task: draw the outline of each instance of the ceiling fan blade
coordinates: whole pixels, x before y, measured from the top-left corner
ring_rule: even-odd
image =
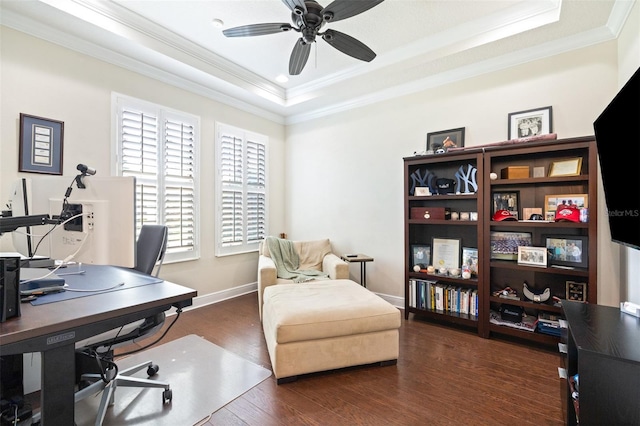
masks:
[[[325,41],[338,50],[357,59],[368,62],[374,59],[377,55],[371,49],[361,42],[350,36],[341,32],[333,30],[326,30],[322,36]]]
[[[302,14],[307,13],[307,9],[304,0],[282,0],[285,4],[292,12],[297,14],[301,16]]]
[[[292,26],[287,23],[263,23],[259,24],[254,24],[236,27],[224,30],[223,33],[226,37],[234,37],[257,36],[283,32],[291,30]]]
[[[327,22],[333,22],[349,18],[370,9],[379,4],[385,0],[335,0],[322,10],[321,14]]]
[[[296,43],[294,47],[290,58],[289,69],[289,75],[298,75],[302,71],[306,64],[310,53],[311,45],[310,43],[305,43],[302,37]]]

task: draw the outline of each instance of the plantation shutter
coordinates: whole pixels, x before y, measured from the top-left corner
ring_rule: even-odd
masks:
[[[266,137],[247,133],[243,130],[224,125],[219,125],[217,141],[217,162],[219,181],[217,189],[218,212],[216,229],[217,241],[217,255],[231,254],[255,250],[259,242],[267,236],[266,170],[267,158]]]
[[[122,112],[121,131],[121,164],[122,176],[132,176],[136,178],[136,227],[138,233],[143,223],[158,224],[159,212],[158,184],[157,180],[158,170],[158,151],[159,145],[158,120],[156,116],[139,111],[125,108]]]
[[[242,188],[243,186],[243,143],[241,139],[228,134],[222,134],[220,144],[220,174],[223,185],[221,209],[221,240],[224,246],[239,245],[243,244],[243,234],[244,208]]]
[[[252,141],[247,141],[247,241],[250,243],[258,242],[266,237],[266,219],[265,215],[266,211],[265,192],[266,160],[265,145],[261,143]]]
[[[168,252],[193,250],[195,237],[195,199],[194,176],[194,149],[195,145],[194,136],[195,132],[193,126],[176,120],[166,119],[164,128],[166,141],[163,161],[165,173],[165,192],[164,196],[165,212],[165,218],[164,222],[169,228],[167,248]]]
[[[165,224],[168,228],[168,241],[165,261],[188,260],[197,258],[197,223],[198,211],[196,193],[196,157],[198,120],[196,118],[165,110],[157,106],[126,98],[118,98],[116,102],[118,106],[119,136],[118,144],[119,148],[118,165],[120,175],[136,177],[136,225],[138,232],[143,224]]]

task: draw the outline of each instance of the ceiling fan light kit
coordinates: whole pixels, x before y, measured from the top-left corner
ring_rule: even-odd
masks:
[[[298,75],[304,68],[308,60],[311,46],[318,35],[331,46],[343,53],[360,60],[369,62],[375,58],[376,54],[368,47],[358,40],[348,35],[338,31],[329,29],[323,32],[320,31],[326,23],[346,19],[366,11],[379,4],[385,0],[336,0],[324,8],[314,0],[282,0],[291,11],[291,18],[293,25],[286,23],[268,23],[247,25],[224,30],[223,34],[227,37],[241,37],[266,35],[293,30],[302,34],[297,41],[290,56],[289,69],[289,75]]]

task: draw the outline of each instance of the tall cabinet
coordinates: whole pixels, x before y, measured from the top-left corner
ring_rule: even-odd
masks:
[[[494,334],[508,335],[545,344],[555,344],[560,341],[559,336],[528,330],[495,320],[506,307],[507,312],[523,313],[529,318],[562,316],[562,309],[558,301],[568,298],[597,303],[597,151],[593,136],[560,140],[479,147],[437,155],[405,157],[405,318],[411,313],[424,317],[471,326],[484,338]],[[416,246],[433,245],[433,238],[460,241],[460,248],[477,248],[477,274],[468,279],[413,269],[415,261],[414,251]],[[477,292],[477,315],[451,312],[422,303],[424,282],[456,291],[469,288]],[[477,169],[475,193],[459,192],[459,188],[449,195],[416,195],[416,184],[430,186],[425,173],[456,180],[455,174],[462,169],[465,174],[470,165]],[[557,204],[577,204],[582,214],[582,222],[554,221]],[[449,216],[438,220],[419,218],[416,208],[444,207],[452,213],[459,213],[456,221]],[[517,245],[539,248],[530,251],[537,256],[546,253],[547,261],[522,262],[517,256]],[[497,209],[512,210],[519,220],[497,221],[491,219]],[[533,208],[541,209],[542,220],[529,220]],[[581,253],[569,256],[568,246],[578,245]],[[518,241],[512,252],[505,254],[504,245],[513,245],[512,238]],[[460,214],[468,212],[477,220],[460,220]],[[512,297],[507,299],[500,292],[511,288]],[[530,301],[524,294],[527,289],[529,294],[542,301]]]

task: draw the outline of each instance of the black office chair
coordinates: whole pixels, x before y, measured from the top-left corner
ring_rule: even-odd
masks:
[[[89,354],[92,358],[96,358],[96,365],[100,365],[101,373],[87,373],[80,376],[80,388],[75,395],[75,402],[80,401],[101,391],[103,392],[96,419],[96,425],[102,425],[108,406],[114,404],[114,393],[117,387],[164,388],[163,395],[163,403],[171,402],[172,394],[169,383],[143,378],[129,377],[137,372],[146,368],[148,377],[154,376],[159,370],[158,366],[148,361],[118,372],[117,366],[113,361],[113,348],[127,344],[130,344],[149,337],[161,328],[165,320],[164,312],[148,318],[129,324],[124,327],[87,339],[76,346],[76,352],[84,355],[76,358],[86,359]],[[134,270],[149,275],[158,276],[165,254],[168,236],[168,230],[166,226],[160,225],[143,225],[136,245],[136,264]]]

